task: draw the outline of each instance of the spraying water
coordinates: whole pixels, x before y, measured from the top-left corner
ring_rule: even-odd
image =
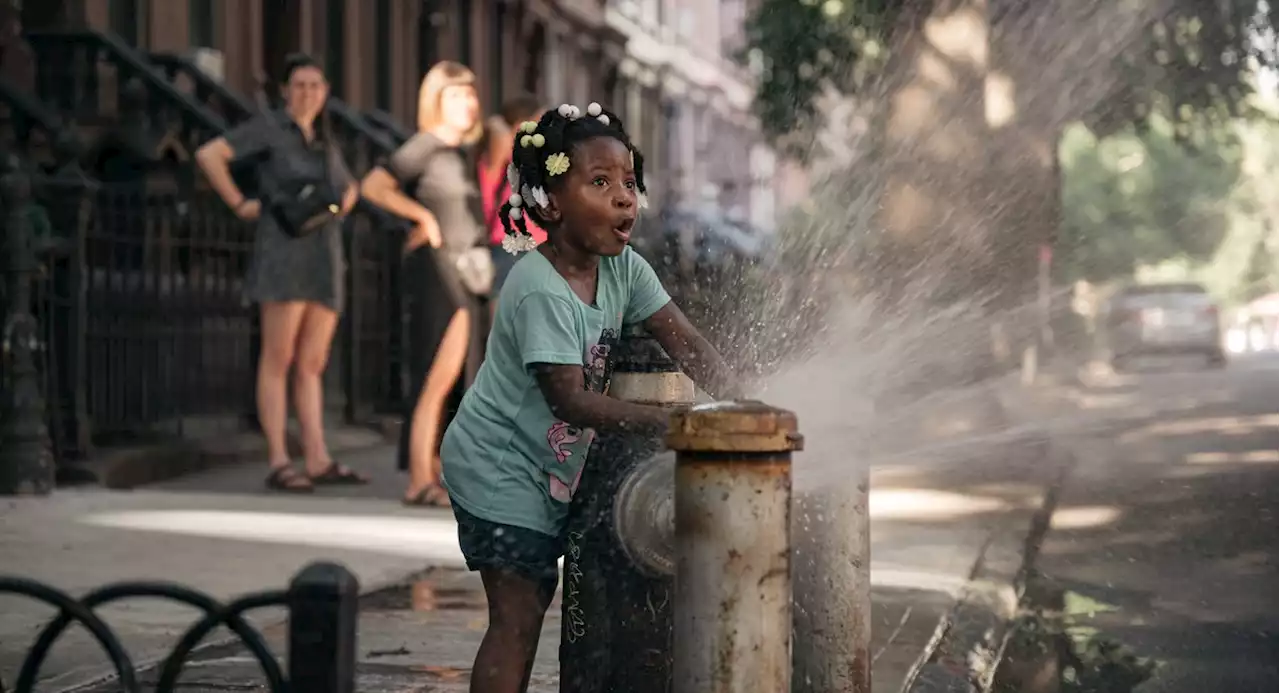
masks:
[[[1028,213],[1027,224],[1038,225],[1057,200],[1041,200],[1029,210],[1019,194],[1018,166],[1050,170],[1056,151],[1042,151],[1039,140],[1017,140],[1029,127],[1051,134],[1112,92],[1119,76],[1109,68],[1169,6],[1169,2],[1007,3],[986,13],[970,2],[935,11],[920,30],[905,32],[880,75],[868,78],[857,99],[825,99],[825,120],[811,141],[813,199],[783,232],[782,249],[761,268],[739,268],[734,282],[704,283],[718,309],[707,317],[725,350],[762,374],[759,396],[797,412],[810,444],[796,468],[798,490],[829,486],[852,464],[866,465],[879,458],[900,463],[916,455],[931,462],[962,459],[1056,426],[1050,422],[1010,424],[1001,409],[994,383],[1017,364],[1023,345],[1035,342],[1052,295],[1038,295],[1026,275],[1035,268],[1034,243],[1021,256],[1002,247],[995,234]],[[898,239],[887,192],[901,186],[904,166],[911,169],[907,187],[923,193],[934,217],[916,225],[933,229],[927,238]],[[1014,132],[1013,176],[1008,163],[986,156],[975,162],[957,161],[973,148],[1011,142],[997,139]],[[1083,425],[1061,421],[1057,428]]]

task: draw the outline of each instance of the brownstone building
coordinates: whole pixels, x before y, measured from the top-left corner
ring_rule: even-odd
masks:
[[[257,88],[259,74],[271,74],[291,51],[303,51],[323,60],[336,95],[358,110],[383,110],[405,125],[413,124],[418,83],[423,73],[437,60],[454,59],[469,65],[479,75],[483,106],[491,112],[504,97],[526,90],[551,100],[584,99],[607,93],[624,49],[624,37],[605,26],[603,0],[27,0],[20,4],[27,30],[79,27],[110,31],[132,46],[146,51],[184,54],[235,91],[248,95]]]

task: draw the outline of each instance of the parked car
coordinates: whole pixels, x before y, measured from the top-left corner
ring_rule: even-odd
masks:
[[[1109,301],[1105,324],[1114,369],[1123,370],[1133,358],[1155,355],[1203,355],[1210,366],[1222,366],[1226,361],[1218,304],[1201,285],[1192,283],[1158,283],[1134,285],[1122,289]]]

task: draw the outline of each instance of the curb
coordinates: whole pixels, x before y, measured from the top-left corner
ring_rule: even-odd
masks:
[[[1046,439],[1041,442],[1043,453],[1040,457],[1051,466],[1050,478],[1040,502],[1026,523],[1014,523],[993,532],[976,561],[966,584],[960,591],[952,608],[942,616],[929,642],[904,679],[899,693],[986,693],[991,690],[994,674],[1002,657],[1032,568],[1067,476],[1075,462],[1068,452]]]

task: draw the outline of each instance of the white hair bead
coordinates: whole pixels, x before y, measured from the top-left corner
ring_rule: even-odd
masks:
[[[608,126],[610,124],[610,120],[608,116],[604,114],[600,114],[597,118],[598,121],[604,125]]]
[[[603,110],[600,104],[596,102],[593,102],[588,105],[587,110],[587,114],[593,117],[599,116],[602,114]]]
[[[512,206],[509,210],[508,214],[511,219],[520,219],[522,216],[522,210],[518,207]]]
[[[572,106],[568,104],[561,104],[557,110],[560,115],[567,118],[571,116],[572,110]]]
[[[509,205],[514,208],[518,207],[522,207],[524,202],[522,196],[518,193],[513,193],[508,200]]]

